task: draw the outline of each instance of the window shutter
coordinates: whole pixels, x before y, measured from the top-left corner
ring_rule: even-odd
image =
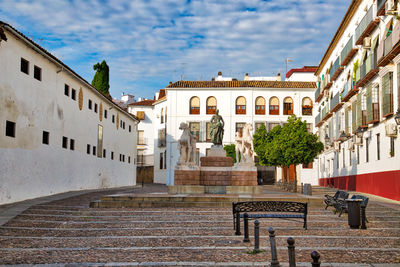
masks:
[[[357,102],[356,100],[357,109],[356,114],[357,112],[357,117],[356,128],[357,128],[362,125],[362,96],[360,92],[358,95],[357,93]]]
[[[345,110],[345,130],[346,134],[349,134],[349,110],[347,107]]]
[[[352,132],[354,133],[356,131],[357,127],[357,101],[354,101],[352,104],[351,108],[352,122]]]
[[[369,84],[366,89],[366,105],[367,105],[366,109],[367,113],[367,123],[373,121],[373,117],[372,102],[372,84]]]
[[[339,112],[336,116],[336,123],[335,136],[336,140],[340,135],[340,127],[341,117]]]
[[[393,113],[393,73],[389,71],[382,79],[382,96],[383,100],[382,107],[383,116],[386,116],[392,113]]]

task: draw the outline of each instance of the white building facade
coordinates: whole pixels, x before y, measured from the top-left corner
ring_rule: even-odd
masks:
[[[136,185],[136,159],[137,119],[116,105],[109,99],[101,94],[87,82],[62,62],[9,25],[0,21],[0,28],[5,36],[0,42],[0,162],[0,204],[9,203],[74,190],[105,188]]]
[[[398,137],[398,126],[395,121],[396,111],[400,106],[400,21],[395,18],[398,13],[398,1],[391,1],[353,0],[335,35],[326,51],[316,72],[319,82],[315,97],[317,103],[315,123],[318,128],[321,139],[325,144],[325,151],[319,156],[318,173],[320,185],[374,194],[391,199],[400,200],[400,141]]]
[[[212,144],[209,135],[209,121],[217,108],[225,121],[223,145],[233,144],[235,140],[235,133],[241,130],[245,123],[252,123],[255,131],[262,123],[270,130],[277,125],[285,123],[292,113],[308,122],[310,131],[314,130],[313,104],[314,92],[317,85],[313,82],[253,81],[179,81],[167,86],[167,105],[168,109],[167,132],[167,169],[166,182],[169,186],[174,184],[174,168],[178,159],[177,141],[183,132],[179,128],[181,121],[189,124],[191,131],[197,138],[198,158],[206,156]],[[317,184],[316,169],[311,166],[298,166],[297,171],[299,182]],[[277,178],[281,177],[280,170],[277,170]]]

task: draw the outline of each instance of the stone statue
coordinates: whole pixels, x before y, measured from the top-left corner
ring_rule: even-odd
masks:
[[[190,133],[188,124],[183,122],[180,125],[179,129],[184,131],[183,132],[178,142],[178,149],[180,152],[180,156],[178,160],[178,165],[197,165],[196,162],[196,138]]]
[[[252,165],[254,165],[254,154],[253,139],[251,133],[253,129],[252,124],[248,123],[246,123],[243,129],[243,137],[240,137],[238,132],[236,132],[235,145],[237,164]],[[241,158],[239,161],[239,153],[240,151]]]
[[[217,108],[216,112],[217,113],[213,115],[210,122],[210,134],[211,140],[214,145],[222,145],[222,143],[224,132],[224,121],[222,117],[222,116],[219,115],[219,111]]]

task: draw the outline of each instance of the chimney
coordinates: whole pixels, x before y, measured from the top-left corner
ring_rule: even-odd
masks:
[[[249,80],[249,75],[250,74],[246,73],[244,79],[245,81]]]
[[[212,77],[211,81],[215,81],[215,77]]]
[[[280,71],[277,76],[277,81],[281,81],[281,76]]]
[[[222,72],[220,70],[218,73],[218,76],[222,76]]]

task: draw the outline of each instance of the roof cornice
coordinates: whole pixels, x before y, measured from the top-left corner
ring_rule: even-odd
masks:
[[[327,62],[334,49],[339,41],[350,22],[360,4],[361,4],[362,0],[352,0],[352,1],[346,13],[339,26],[324,55],[322,58],[320,63],[315,73],[316,76],[318,76]]]

